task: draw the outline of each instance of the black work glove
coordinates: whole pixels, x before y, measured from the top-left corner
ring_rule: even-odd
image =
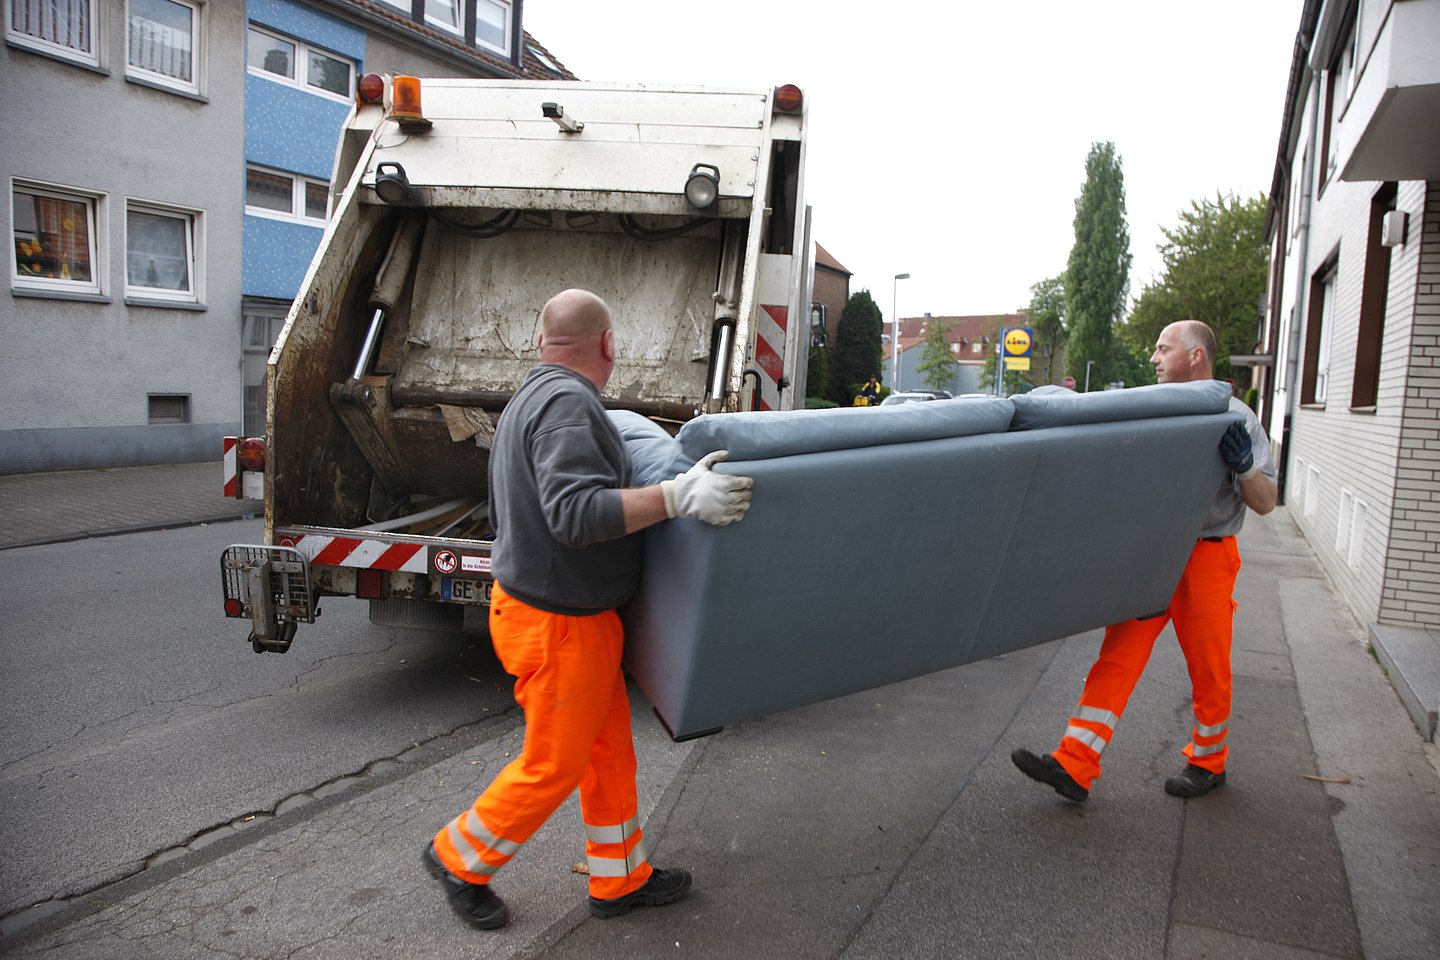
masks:
[[[1227,429],[1220,442],[1219,449],[1222,456],[1231,470],[1242,480],[1248,479],[1256,473],[1251,439],[1243,423],[1234,421]]]

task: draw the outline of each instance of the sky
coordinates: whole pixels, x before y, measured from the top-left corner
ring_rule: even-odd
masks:
[[[861,3],[734,0],[706,4],[659,0],[524,0],[525,28],[582,80],[768,89],[783,83],[800,84],[809,103],[805,198],[813,210],[812,236],[852,273],[851,293],[868,288],[888,322],[894,302],[901,316],[1004,314],[1028,305],[1031,285],[1063,272],[1073,240],[1074,212],[1092,142],[1113,141],[1123,164],[1131,249],[1131,297],[1164,274],[1157,246],[1193,201],[1219,194],[1253,198],[1270,190],[1290,65],[1304,0],[1211,0],[1203,5],[1133,0],[992,3],[890,0],[871,10]]]

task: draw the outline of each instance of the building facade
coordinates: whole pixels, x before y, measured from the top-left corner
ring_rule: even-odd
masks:
[[[6,49],[0,85],[9,136],[0,145],[0,165],[8,197],[3,209],[13,238],[9,295],[0,304],[5,346],[0,347],[0,473],[217,459],[225,434],[258,433],[264,361],[324,230],[334,148],[361,75],[368,71],[447,77],[574,79],[523,27],[517,0],[5,0]]]
[[[243,4],[197,0],[5,0],[5,47],[0,75],[0,108],[8,135],[0,140],[0,170],[7,196],[2,211],[12,238],[8,295],[0,299],[0,408],[0,472],[192,460],[219,449],[220,438],[237,423],[240,372],[236,357],[242,226],[242,182],[237,169],[243,126]]]
[[[1440,121],[1440,0],[1365,0],[1306,3],[1294,55],[1268,217],[1271,265],[1263,349],[1256,359],[1262,417],[1277,449],[1282,495],[1344,600],[1362,623],[1440,630]]]

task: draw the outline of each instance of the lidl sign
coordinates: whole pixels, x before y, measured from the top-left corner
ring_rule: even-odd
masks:
[[[1006,330],[1004,340],[1004,350],[1006,358],[1017,357],[1030,357],[1033,345],[1033,329],[1021,327]]]

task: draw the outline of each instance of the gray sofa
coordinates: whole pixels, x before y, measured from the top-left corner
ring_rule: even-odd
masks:
[[[711,449],[729,449],[730,459],[716,469],[755,477],[752,506],[744,522],[720,529],[681,519],[648,529],[641,588],[626,609],[626,665],[672,735],[681,740],[731,723],[963,664],[1165,608],[1215,493],[1229,477],[1216,447],[1233,415],[1226,383],[1209,381],[1084,394],[1049,387],[1007,399],[966,398],[887,407],[704,416],[688,422],[674,439],[640,415],[613,412],[644,484],[675,475]]]

